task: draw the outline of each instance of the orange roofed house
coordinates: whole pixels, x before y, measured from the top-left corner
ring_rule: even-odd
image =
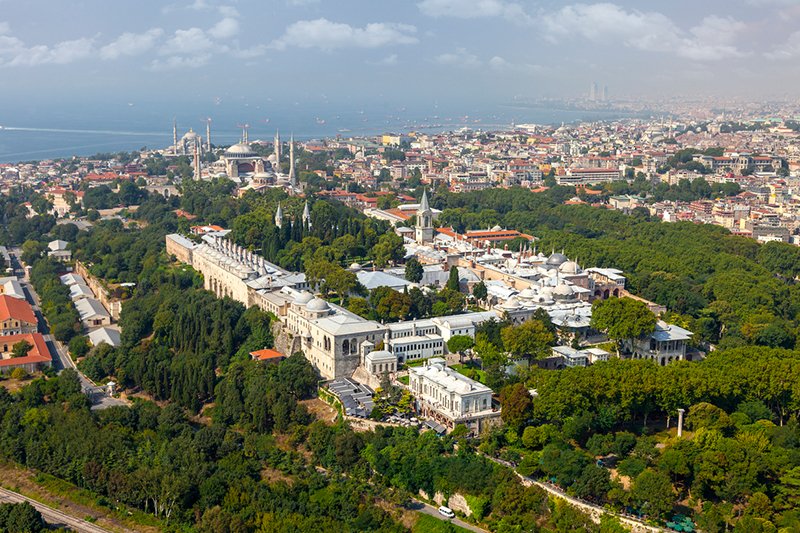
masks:
[[[273,349],[262,349],[254,352],[250,352],[251,358],[258,361],[270,363],[277,363],[281,361],[287,357],[283,354]]]
[[[10,335],[36,333],[38,330],[38,322],[31,306],[26,301],[3,294],[0,297],[0,335]]]
[[[16,368],[22,368],[27,372],[31,373],[36,371],[42,367],[49,367],[53,361],[50,352],[42,335],[38,333],[30,333],[28,334],[21,334],[4,336],[0,336],[0,373],[7,373]],[[25,356],[21,357],[13,357],[13,351],[14,345],[22,341],[27,342],[31,347]]]
[[[499,242],[510,241],[518,238],[522,238],[531,241],[535,240],[533,236],[514,230],[503,229],[497,226],[488,230],[479,230],[467,231],[464,235],[465,239],[471,244],[479,246],[489,243],[493,245]]]

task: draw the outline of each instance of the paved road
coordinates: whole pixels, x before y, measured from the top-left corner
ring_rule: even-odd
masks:
[[[86,521],[72,516],[17,493],[6,489],[0,488],[0,503],[20,503],[27,501],[41,513],[43,517],[48,523],[57,527],[67,528],[82,533],[110,533],[105,529]]]
[[[488,533],[487,531],[476,526],[463,521],[458,518],[448,519],[438,512],[438,508],[416,500],[414,500],[415,503],[408,508],[415,511],[433,516],[441,520],[450,522],[454,525],[476,533]]]
[[[108,396],[101,387],[99,387],[80,372],[66,349],[60,341],[56,340],[50,332],[48,324],[41,310],[39,297],[29,280],[27,273],[23,267],[18,255],[22,253],[17,247],[9,250],[16,275],[20,275],[20,281],[26,296],[27,301],[31,304],[39,324],[39,328],[51,354],[57,355],[53,359],[53,367],[58,371],[68,368],[75,370],[78,374],[81,385],[82,391],[89,396],[93,404],[92,409],[102,409],[114,406],[129,406],[126,401]]]

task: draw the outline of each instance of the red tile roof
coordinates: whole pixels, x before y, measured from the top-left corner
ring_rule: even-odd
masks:
[[[287,356],[275,350],[271,349],[262,349],[254,352],[250,352],[251,357],[260,361],[271,361],[283,359]]]
[[[0,321],[4,321],[10,318],[33,324],[37,324],[37,320],[32,308],[26,301],[6,295],[0,295]]]
[[[32,334],[24,334],[5,336],[0,336],[0,346],[5,345],[10,353],[14,344],[23,340],[27,341],[32,347],[25,357],[12,358],[8,359],[0,357],[0,367],[15,366],[27,364],[32,364],[47,363],[51,361],[52,357],[42,335],[38,333]]]

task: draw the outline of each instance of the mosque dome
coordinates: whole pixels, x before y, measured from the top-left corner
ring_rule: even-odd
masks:
[[[315,312],[319,312],[328,311],[330,308],[327,302],[319,298],[315,298],[309,302],[306,307],[307,310]]]
[[[231,146],[225,151],[225,156],[228,157],[240,158],[253,157],[257,157],[257,155],[252,149],[249,145],[243,143],[239,143]]]
[[[559,266],[564,263],[568,261],[568,258],[564,254],[556,252],[557,253],[553,253],[547,260],[545,264],[553,266]]]
[[[571,286],[565,284],[561,284],[554,289],[553,294],[557,299],[564,299],[573,298],[574,292]]]
[[[529,287],[521,291],[517,296],[517,297],[522,299],[529,300],[535,299],[537,296],[536,292],[531,288]]]
[[[575,274],[579,273],[580,269],[577,263],[573,261],[568,261],[561,264],[559,268],[560,272],[567,274]]]
[[[192,130],[190,129],[189,131],[182,136],[182,140],[185,141],[193,141],[198,140],[200,139],[200,135]]]
[[[314,299],[314,296],[310,293],[306,291],[302,291],[295,299],[296,303],[304,305],[308,303]]]
[[[501,306],[505,309],[518,309],[521,307],[518,301],[515,297],[511,297]]]
[[[357,272],[361,270],[361,266],[359,263],[355,262],[349,266],[349,270],[353,272]]]

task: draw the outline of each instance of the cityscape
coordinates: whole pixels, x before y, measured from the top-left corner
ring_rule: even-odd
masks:
[[[554,6],[506,0],[422,0],[401,6],[290,0],[270,6],[202,0],[141,9],[88,2],[71,10],[39,3],[10,6],[0,26],[0,64],[7,72],[8,109],[0,122],[0,532],[465,532],[800,532],[800,100],[792,94],[793,67],[799,55],[796,3],[765,0],[697,6],[681,2],[652,11],[624,2]],[[59,23],[75,14],[82,20],[67,31]],[[28,23],[37,7],[41,23]]]

